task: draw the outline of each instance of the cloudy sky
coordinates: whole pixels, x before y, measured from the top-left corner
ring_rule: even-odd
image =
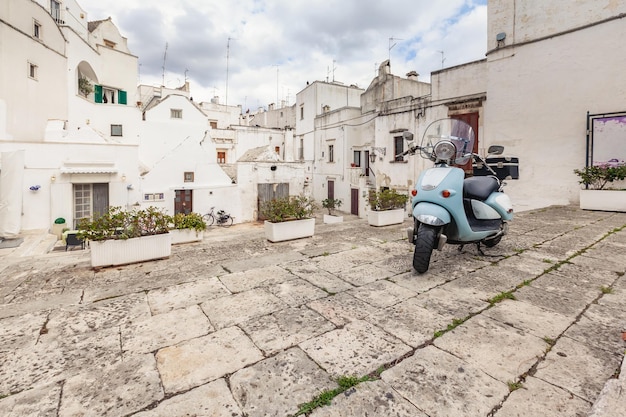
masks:
[[[191,93],[195,101],[208,101],[214,96],[219,96],[221,104],[242,105],[244,111],[284,100],[289,105],[295,103],[296,94],[306,86],[307,81],[335,81],[367,88],[381,62],[390,58],[392,73],[402,76],[413,70],[420,74],[420,80],[429,81],[431,71],[445,67],[484,58],[487,47],[487,0],[225,0],[182,0],[156,1],[134,0],[78,0],[91,21],[110,17],[127,39],[130,51],[139,58],[139,82],[152,85],[181,86],[187,79],[191,84]]]

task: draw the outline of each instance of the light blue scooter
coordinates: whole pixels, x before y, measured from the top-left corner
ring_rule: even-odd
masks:
[[[481,243],[490,248],[497,245],[508,230],[507,222],[513,219],[513,208],[510,198],[502,192],[503,184],[494,172],[478,154],[473,153],[474,139],[474,132],[470,125],[458,119],[441,119],[430,124],[425,131],[421,144],[417,146],[412,141],[412,134],[406,131],[404,136],[408,142],[408,150],[397,156],[412,155],[419,151],[421,157],[434,161],[434,166],[422,172],[412,193],[412,204],[414,227],[407,230],[409,242],[415,245],[413,266],[418,273],[425,273],[428,269],[433,249],[441,250],[446,243],[463,245],[473,243],[480,249]],[[466,165],[471,159],[483,164],[494,175],[465,178],[464,170],[454,165]],[[504,148],[500,146],[490,146],[488,153],[494,155],[502,154]]]

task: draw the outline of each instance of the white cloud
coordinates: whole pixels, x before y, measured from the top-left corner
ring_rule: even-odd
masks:
[[[441,51],[444,51],[445,67],[483,58],[486,51],[487,0],[389,0],[382,2],[355,0],[328,0],[321,2],[297,0],[171,0],[167,2],[147,2],[143,0],[78,0],[91,20],[105,19],[110,16],[128,41],[131,52],[139,57],[141,83],[161,85],[164,51],[168,42],[165,83],[170,88],[184,83],[186,70],[195,101],[207,101],[216,94],[223,104],[226,98],[227,40],[231,37],[228,64],[228,104],[245,106],[253,109],[282,99],[293,105],[296,93],[305,87],[307,81],[332,79],[366,88],[374,77],[376,66],[390,56],[392,73],[402,75],[415,69],[422,79],[429,79],[430,72],[441,68]]]

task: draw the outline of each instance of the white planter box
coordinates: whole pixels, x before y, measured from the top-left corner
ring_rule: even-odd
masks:
[[[343,222],[343,216],[329,215],[324,214],[323,217],[323,223],[326,224],[340,223]]]
[[[368,213],[368,221],[369,225],[376,226],[385,226],[395,224],[399,224],[403,223],[404,219],[405,213],[404,209],[393,209],[395,210],[376,211],[370,210]]]
[[[277,242],[302,238],[306,237],[310,237],[314,235],[315,219],[311,218],[312,219],[307,219],[288,221],[286,222],[274,223],[267,221],[264,222],[265,237],[272,242]]]
[[[193,229],[173,229],[169,232],[171,235],[171,243],[172,245],[176,244],[187,243],[193,242],[202,241],[204,236],[204,231],[197,231]]]
[[[626,191],[622,190],[580,190],[580,208],[586,210],[610,211],[621,212],[626,212]]]
[[[127,264],[169,257],[171,254],[171,234],[167,233],[123,240],[92,241],[89,243],[91,255],[91,263],[92,267],[97,267],[119,265]]]

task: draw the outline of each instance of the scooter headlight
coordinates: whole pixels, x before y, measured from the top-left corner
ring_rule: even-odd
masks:
[[[439,141],[435,146],[433,152],[435,156],[438,160],[451,160],[455,157],[456,153],[456,148],[454,144],[448,141]]]

